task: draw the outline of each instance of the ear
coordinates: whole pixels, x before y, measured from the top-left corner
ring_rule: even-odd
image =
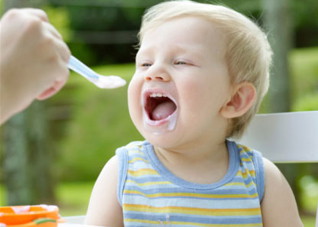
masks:
[[[254,103],[256,99],[256,90],[253,84],[248,82],[243,82],[239,84],[237,84],[234,88],[234,92],[229,101],[222,107],[221,112],[222,116],[229,119],[239,117],[246,113],[252,106]]]

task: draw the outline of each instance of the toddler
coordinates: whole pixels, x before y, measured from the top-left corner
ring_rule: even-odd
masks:
[[[146,140],[134,142],[118,149],[115,156],[105,165],[94,187],[86,219],[86,224],[109,226],[213,226],[227,227],[234,226],[242,227],[247,226],[287,227],[302,226],[293,194],[287,182],[277,168],[269,161],[263,158],[259,152],[239,144],[229,139],[240,136],[256,112],[268,86],[271,50],[266,37],[259,27],[246,17],[226,7],[189,1],[167,1],[152,7],[144,15],[139,36],[140,45],[136,58],[136,70],[128,89],[128,99],[130,115],[134,124]]]

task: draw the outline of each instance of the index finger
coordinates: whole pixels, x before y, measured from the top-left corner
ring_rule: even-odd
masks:
[[[49,20],[47,14],[43,10],[35,8],[24,8],[20,9],[12,9],[15,10],[29,14],[33,15],[41,19],[42,21],[49,22]]]

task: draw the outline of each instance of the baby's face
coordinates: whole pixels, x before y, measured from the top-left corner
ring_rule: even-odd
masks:
[[[231,97],[231,86],[225,58],[225,44],[223,35],[211,22],[195,17],[183,17],[168,21],[146,32],[141,41],[141,45],[136,57],[136,70],[128,89],[128,99],[130,115],[138,130],[149,142],[162,147],[171,148],[177,146],[182,146],[189,143],[205,142],[225,128],[226,120],[220,116],[220,110]]]

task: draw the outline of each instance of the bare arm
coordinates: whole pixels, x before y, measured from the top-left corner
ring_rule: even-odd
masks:
[[[123,222],[122,209],[118,201],[117,196],[118,170],[118,160],[116,156],[113,156],[108,162],[103,169],[98,178],[93,189],[86,217],[85,224],[112,227],[124,227]]]
[[[264,227],[303,227],[298,211],[296,202],[292,191],[288,183],[277,167],[272,163],[266,159],[264,159],[265,175],[265,192],[261,208],[262,206],[263,221]]]

